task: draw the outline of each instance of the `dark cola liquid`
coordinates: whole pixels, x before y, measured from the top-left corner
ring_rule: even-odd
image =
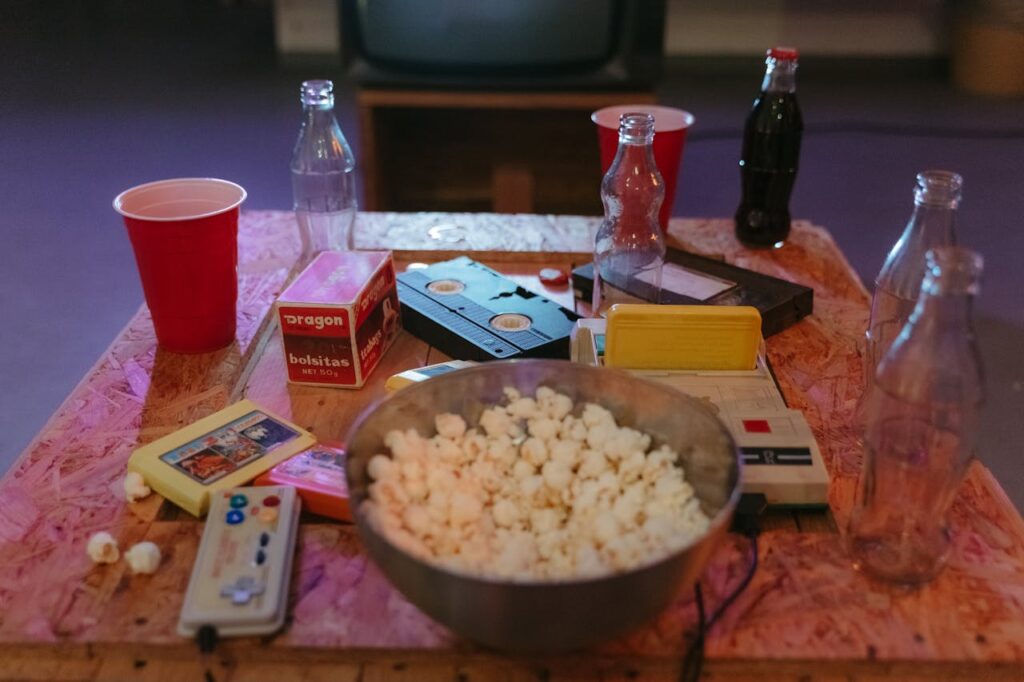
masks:
[[[790,230],[789,200],[796,178],[803,125],[801,113],[794,92],[761,92],[746,122],[741,161],[742,198],[735,217],[737,238],[747,246],[760,247],[772,246],[786,239]]]

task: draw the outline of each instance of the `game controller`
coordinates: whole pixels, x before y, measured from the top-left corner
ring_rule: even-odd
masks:
[[[206,524],[187,590],[178,625],[179,635],[192,636],[204,626],[215,628],[219,636],[261,635],[274,632],[282,627],[285,617],[290,576],[297,535],[300,504],[295,488],[286,486],[236,488],[212,494]]]

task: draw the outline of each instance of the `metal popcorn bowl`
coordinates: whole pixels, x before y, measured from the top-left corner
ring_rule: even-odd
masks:
[[[515,360],[492,362],[446,374],[407,387],[367,409],[352,426],[347,437],[347,479],[355,521],[367,552],[405,597],[424,612],[463,637],[495,649],[524,652],[554,652],[585,647],[626,632],[654,618],[680,590],[693,585],[728,526],[740,493],[740,465],[736,444],[725,426],[704,404],[667,386],[619,371],[550,360]],[[578,414],[585,402],[597,402],[612,411],[618,423],[651,434],[654,446],[666,443],[680,453],[680,464],[711,522],[708,531],[691,544],[662,559],[624,573],[572,581],[516,582],[470,576],[427,563],[398,549],[373,528],[360,509],[368,494],[367,464],[374,454],[389,452],[383,443],[385,433],[396,428],[415,428],[424,436],[435,434],[434,415],[445,412],[460,414],[472,425],[486,407],[502,402],[506,385],[531,396],[538,386],[548,386],[573,398]]]

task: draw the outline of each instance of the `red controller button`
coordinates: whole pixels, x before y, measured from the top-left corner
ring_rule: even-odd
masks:
[[[269,507],[276,507],[280,505],[280,499],[277,495],[272,495],[264,498],[263,502],[264,506]]]

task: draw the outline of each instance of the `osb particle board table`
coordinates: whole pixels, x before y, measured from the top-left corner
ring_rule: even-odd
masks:
[[[324,439],[343,436],[350,417],[376,394],[388,374],[441,357],[404,332],[362,392],[285,386],[279,337],[267,313],[293,266],[297,245],[291,213],[250,211],[241,217],[238,343],[218,353],[190,357],[157,352],[147,311],[139,311],[0,483],[0,679],[201,679],[203,670],[193,644],[176,636],[174,626],[203,525],[154,496],[133,505],[125,504],[119,485],[131,450],[246,395],[292,417]],[[760,567],[752,583],[709,635],[705,679],[863,680],[868,679],[1024,679],[1024,523],[987,469],[974,462],[953,506],[955,542],[950,565],[935,582],[915,592],[889,588],[851,571],[838,535],[850,508],[860,455],[849,422],[861,385],[857,340],[866,321],[866,294],[826,230],[799,221],[784,249],[749,253],[734,241],[729,220],[673,220],[669,231],[679,246],[815,287],[815,315],[768,340],[768,352],[788,401],[806,413],[831,473],[830,513],[772,513],[760,541]],[[696,619],[690,593],[684,593],[650,626],[590,652],[542,659],[511,658],[480,650],[456,637],[409,605],[363,555],[352,527],[310,517],[302,527],[286,630],[276,637],[224,641],[209,664],[216,680],[317,679],[348,680],[478,680],[673,679]],[[357,246],[402,248],[402,260],[431,259],[428,250],[475,250],[481,260],[526,276],[539,263],[580,263],[589,249],[597,219],[523,215],[367,213],[357,217]],[[83,551],[87,537],[96,530],[112,531],[124,548],[145,537],[164,549],[164,563],[154,576],[131,576],[123,563],[94,567]],[[745,569],[746,541],[732,537],[715,556],[703,580],[710,609],[735,586]]]

